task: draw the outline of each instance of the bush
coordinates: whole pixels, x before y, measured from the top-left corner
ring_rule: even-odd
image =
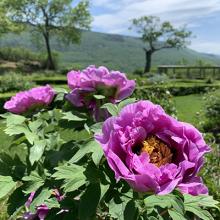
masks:
[[[166,74],[162,73],[163,74],[153,74],[149,77],[148,77],[147,81],[151,84],[162,84],[168,82],[170,80],[168,76]]]
[[[25,90],[29,89],[35,86],[35,85],[36,84],[31,81],[27,80],[21,73],[9,72],[8,73],[4,75],[1,77],[0,86],[0,91],[1,93],[14,91]]]
[[[19,48],[3,47],[5,48],[0,48],[0,59],[17,62],[22,60],[27,61],[37,61],[42,62],[42,55],[38,53],[34,53],[31,51],[25,48]]]
[[[207,131],[211,131],[216,133],[220,133],[220,90],[215,90],[217,91],[212,91],[210,92],[204,97],[205,101],[205,115],[207,119],[206,124],[205,122],[204,129]]]
[[[133,95],[133,97],[137,98],[138,99],[146,99],[151,101],[162,106],[168,114],[170,114],[175,117],[177,113],[176,110],[172,97],[172,96],[168,89],[167,89],[163,87],[161,88],[157,87],[149,89],[146,89],[142,87],[137,87]]]
[[[134,70],[133,74],[135,75],[142,76],[143,76],[144,72],[143,69],[138,69]]]

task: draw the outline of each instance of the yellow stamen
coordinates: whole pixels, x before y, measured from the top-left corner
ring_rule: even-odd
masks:
[[[146,139],[146,140],[142,142],[142,145],[141,152],[145,152],[149,155],[150,159],[150,162],[154,164],[159,167],[168,163],[171,163],[172,161],[172,157],[173,155],[169,147],[163,142],[155,136],[151,136]]]

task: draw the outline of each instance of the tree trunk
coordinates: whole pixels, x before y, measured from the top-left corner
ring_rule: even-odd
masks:
[[[49,34],[44,34],[45,41],[47,50],[47,59],[46,63],[45,68],[51,70],[55,70],[55,67],[54,62],[52,56],[50,45],[49,36]]]
[[[144,71],[144,73],[149,73],[151,68],[151,64],[152,56],[153,51],[151,50],[145,50],[146,59],[146,63]]]

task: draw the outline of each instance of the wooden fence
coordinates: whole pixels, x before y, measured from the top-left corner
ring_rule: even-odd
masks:
[[[199,79],[203,79],[211,77],[212,78],[216,79],[220,79],[220,66],[191,66],[173,65],[162,65],[158,66],[158,73],[163,73],[167,74],[172,78],[182,78]]]

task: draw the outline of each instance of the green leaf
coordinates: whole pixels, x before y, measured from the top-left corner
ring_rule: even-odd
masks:
[[[98,166],[103,156],[103,150],[99,144],[94,146],[96,146],[96,148],[92,154],[92,158],[94,163]]]
[[[200,218],[200,219],[207,220],[214,220],[214,219],[211,215],[207,210],[203,210],[203,209],[197,206],[192,206],[186,205],[185,207],[186,211],[190,212],[194,214]]]
[[[184,194],[184,204],[187,205],[193,205],[206,207],[219,209],[220,208],[216,205],[219,204],[219,202],[215,200],[214,200],[212,196],[205,195],[193,196],[188,194]]]
[[[101,133],[102,131],[103,122],[98,122],[100,123],[97,123],[93,125],[90,127],[91,131],[93,131],[95,133]]]
[[[93,95],[94,98],[100,100],[101,99],[105,99],[105,96],[101,95]]]
[[[86,189],[80,200],[79,211],[79,219],[88,220],[93,219],[91,218],[95,215],[97,207],[99,203],[101,192],[100,186],[99,183],[94,183],[96,184],[90,184]]]
[[[14,182],[11,176],[1,176],[0,174],[0,199],[4,198],[4,197],[14,189],[15,189],[16,185],[16,182]]]
[[[37,132],[39,128],[42,124],[43,122],[39,120],[35,120],[37,121],[29,122],[29,124],[28,125],[31,131],[35,133]]]
[[[49,188],[43,188],[45,189],[41,189],[43,190],[35,197],[30,206],[30,210],[33,214],[35,211],[37,206],[41,205],[45,203],[46,200],[47,202],[49,198],[52,194],[52,190],[47,189]]]
[[[184,217],[185,216],[180,213],[176,211],[170,210],[169,208],[168,212],[170,216],[173,220],[188,220]]]
[[[100,159],[100,148],[101,148],[99,144],[94,140],[93,140],[81,146],[80,147],[78,151],[76,153],[70,160],[69,162],[71,163],[75,163],[77,162],[85,156],[86,154],[91,153],[98,151],[98,155],[94,155],[93,158],[94,158],[96,162]]]
[[[106,108],[111,115],[113,116],[117,116],[118,114],[118,107],[115,105],[111,103],[107,103],[102,106],[100,107],[102,108]]]
[[[131,104],[135,102],[136,100],[136,98],[128,98],[130,99],[126,99],[122,101],[118,104],[118,107],[119,111],[124,107],[129,104]]]
[[[64,183],[62,187],[63,187],[65,192],[69,192],[74,191],[86,183],[86,177],[84,174],[85,168],[82,168],[84,167],[73,164],[69,165],[65,165],[55,168],[56,172],[51,176],[53,177],[57,180],[64,180]]]
[[[39,175],[36,171],[34,171],[28,176],[26,176],[21,179],[25,182],[26,182],[26,186],[24,191],[26,195],[30,193],[38,190],[44,183],[44,179],[40,176]]]
[[[87,119],[84,117],[75,115],[71,112],[67,112],[62,114],[65,115],[61,118],[64,119],[65,119],[69,121],[84,121]]]
[[[4,113],[6,114],[1,114],[0,116],[6,119],[7,125],[7,126],[14,125],[18,125],[23,123],[26,119],[24,116],[14,114],[10,113]]]
[[[44,150],[46,146],[46,140],[37,140],[39,141],[35,141],[33,146],[30,148],[30,152],[29,159],[31,164],[33,165],[35,161],[36,162],[39,161],[41,158],[44,152]]]
[[[124,214],[124,219],[127,220],[133,220],[137,218],[135,218],[137,210],[134,200],[130,200],[126,205],[125,207]]]
[[[55,197],[45,200],[44,204],[48,206],[47,207],[50,209],[55,208],[60,208],[60,204],[59,203]]]

